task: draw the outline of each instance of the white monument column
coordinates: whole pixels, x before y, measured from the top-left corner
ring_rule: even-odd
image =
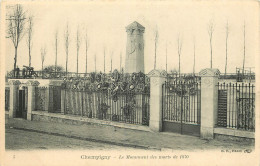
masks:
[[[217,122],[217,114],[218,94],[218,86],[217,88],[218,78],[220,74],[220,73],[218,69],[211,69],[207,68],[200,71],[199,75],[201,76],[201,123],[200,134],[201,138],[206,139],[213,139],[214,137],[214,128]]]
[[[140,24],[137,22],[135,21],[126,27],[127,37],[126,49],[125,66],[124,73],[143,72],[144,74],[144,43],[143,34],[145,31],[145,27],[144,27]]]
[[[163,105],[162,96],[162,85],[165,83],[167,75],[166,71],[162,70],[155,70],[155,69],[150,72],[149,72],[148,76],[150,77],[150,117],[149,126],[151,130],[159,132],[162,131],[162,103]]]
[[[9,118],[14,118],[16,117],[16,113],[18,108],[18,102],[19,102],[18,100],[19,86],[21,83],[20,81],[16,80],[11,80],[8,82],[10,86],[10,101],[9,105],[10,103],[9,109],[10,107],[9,112]]]
[[[30,120],[31,122],[32,118],[32,111],[36,110],[35,109],[35,87],[39,85],[40,83],[38,81],[34,81],[30,80],[28,81],[26,82],[28,83],[26,83],[28,87],[28,100],[27,115],[27,120]]]

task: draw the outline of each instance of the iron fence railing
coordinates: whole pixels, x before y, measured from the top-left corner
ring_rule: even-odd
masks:
[[[47,99],[48,101],[47,96],[48,98],[47,91],[47,87],[36,87],[35,90],[35,110],[46,111],[48,111],[45,105],[46,105],[46,102],[48,102]]]
[[[141,93],[132,92],[128,91],[124,92],[118,92],[115,97],[111,90],[105,91],[97,91],[95,92],[87,90],[69,89],[65,89],[65,114],[69,114],[74,115],[103,120],[120,122],[134,124],[149,125],[149,104],[150,102],[149,93],[139,92]]]
[[[109,74],[95,73],[91,73],[89,79],[77,79],[73,78],[64,80],[63,86],[63,90],[65,90],[65,100],[64,102],[65,114],[71,114],[80,116],[84,116],[90,118],[94,118],[104,120],[113,121],[136,124],[148,125],[149,121],[149,103],[150,85],[149,78],[143,73],[134,73],[130,74],[124,73],[120,73],[117,71],[113,71],[115,72]]]
[[[200,120],[201,100],[201,86],[200,82],[191,81],[187,82],[177,81],[173,81],[175,82],[166,82],[163,86],[163,120],[166,121],[171,121],[176,122],[187,123],[200,124]]]
[[[10,72],[7,74],[7,78],[12,79],[28,79],[32,78],[49,79],[57,79],[74,78],[80,78],[89,77],[90,75],[90,73],[84,73],[66,72],[59,72],[41,71],[31,71],[30,73],[28,72],[20,71],[16,71],[14,75],[14,72]]]
[[[9,87],[5,87],[5,111],[9,111],[10,101],[10,88]]]
[[[255,88],[254,84],[234,83],[218,83],[218,117],[217,126],[237,129],[250,130],[255,130]]]
[[[46,111],[54,113],[60,113],[61,111],[61,86],[51,86],[49,87],[43,86],[39,87],[36,87],[35,90],[35,111]]]
[[[221,74],[219,77],[219,79],[233,79],[237,81],[235,82],[242,82],[246,80],[247,81],[255,80],[255,74],[253,73],[244,73],[244,75],[241,73],[229,73],[225,74]]]
[[[176,82],[200,82],[201,78],[200,75],[199,77],[197,73],[196,75],[190,74],[180,74],[182,75],[174,74],[168,74],[167,77],[167,82],[171,83]]]

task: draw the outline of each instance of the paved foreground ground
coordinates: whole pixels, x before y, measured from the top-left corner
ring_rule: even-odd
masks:
[[[161,133],[134,130],[102,125],[92,124],[71,125],[62,123],[35,121],[29,121],[21,119],[8,119],[8,123],[6,125],[6,149],[14,149],[25,148],[28,144],[32,143],[32,140],[43,138],[47,141],[34,142],[35,146],[27,147],[28,149],[41,148],[71,148],[78,149],[87,148],[99,150],[102,149],[110,149],[125,148],[125,147],[141,149],[164,150],[170,150],[168,149],[191,151],[197,150],[238,149],[254,149],[254,145],[252,142],[248,141],[218,140],[203,140],[198,137],[169,133],[159,132]],[[16,136],[21,134],[23,138],[19,144],[15,142],[20,140]],[[41,143],[38,147],[37,143]],[[19,145],[24,143],[24,146]]]
[[[66,137],[62,136],[50,135],[50,134],[20,130],[10,128],[6,128],[6,149],[15,150],[37,149],[46,149],[44,150],[53,149],[80,149],[107,150],[114,149],[119,150],[117,149],[128,150],[132,150],[135,148],[118,146],[104,143],[89,141],[71,138]]]

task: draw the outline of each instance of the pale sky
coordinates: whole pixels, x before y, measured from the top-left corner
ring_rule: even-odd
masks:
[[[113,50],[113,69],[119,68],[120,51],[123,54],[123,67],[126,47],[126,36],[125,27],[134,21],[137,21],[145,27],[144,39],[145,41],[144,51],[145,63],[145,74],[153,69],[154,55],[154,31],[157,25],[159,34],[157,53],[157,65],[158,69],[165,69],[166,41],[168,44],[168,70],[173,69],[178,69],[177,38],[179,33],[182,39],[181,71],[186,73],[192,72],[193,66],[193,40],[195,37],[196,49],[196,73],[202,69],[210,67],[210,50],[209,39],[207,28],[209,21],[213,19],[215,26],[215,30],[213,34],[213,68],[217,68],[224,74],[225,60],[225,29],[226,23],[228,20],[230,30],[228,42],[228,73],[234,73],[236,67],[242,67],[243,55],[243,25],[245,20],[246,26],[246,67],[254,67],[255,59],[258,49],[258,23],[259,17],[257,1],[213,1],[209,2],[203,1],[175,1],[170,3],[166,1],[158,1],[134,3],[129,3],[116,1],[104,2],[82,2],[78,1],[73,3],[48,3],[44,2],[40,3],[31,2],[23,5],[28,14],[34,15],[34,24],[32,56],[32,65],[37,70],[41,69],[41,58],[40,51],[41,47],[45,45],[47,49],[46,59],[44,65],[54,65],[55,59],[54,34],[57,29],[59,33],[58,58],[58,64],[65,68],[65,59],[64,34],[66,23],[69,23],[70,30],[69,67],[69,71],[76,72],[76,34],[77,26],[81,28],[82,39],[79,56],[79,72],[85,72],[85,57],[84,28],[87,27],[89,39],[88,66],[89,72],[94,71],[94,53],[97,57],[97,71],[103,71],[103,58],[104,46],[106,49],[106,71],[110,71],[110,63],[111,53]],[[25,35],[20,44],[18,50],[18,66],[28,65],[28,48],[26,44],[26,40],[27,36]],[[6,70],[10,70],[13,68],[14,48],[10,39],[6,39],[6,51]]]

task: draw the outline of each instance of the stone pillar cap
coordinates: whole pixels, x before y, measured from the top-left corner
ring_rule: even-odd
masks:
[[[40,83],[37,81],[30,80],[26,82],[26,85],[31,86],[38,86]]]
[[[10,85],[20,85],[22,83],[18,80],[11,80],[7,83]]]
[[[206,76],[206,77],[209,76],[207,77],[212,76],[219,76],[220,75],[220,71],[218,69],[212,68],[208,68],[204,69],[199,72],[199,76],[203,76],[201,77]]]
[[[167,77],[167,72],[164,70],[153,69],[153,70],[148,73],[148,76],[151,77]]]

